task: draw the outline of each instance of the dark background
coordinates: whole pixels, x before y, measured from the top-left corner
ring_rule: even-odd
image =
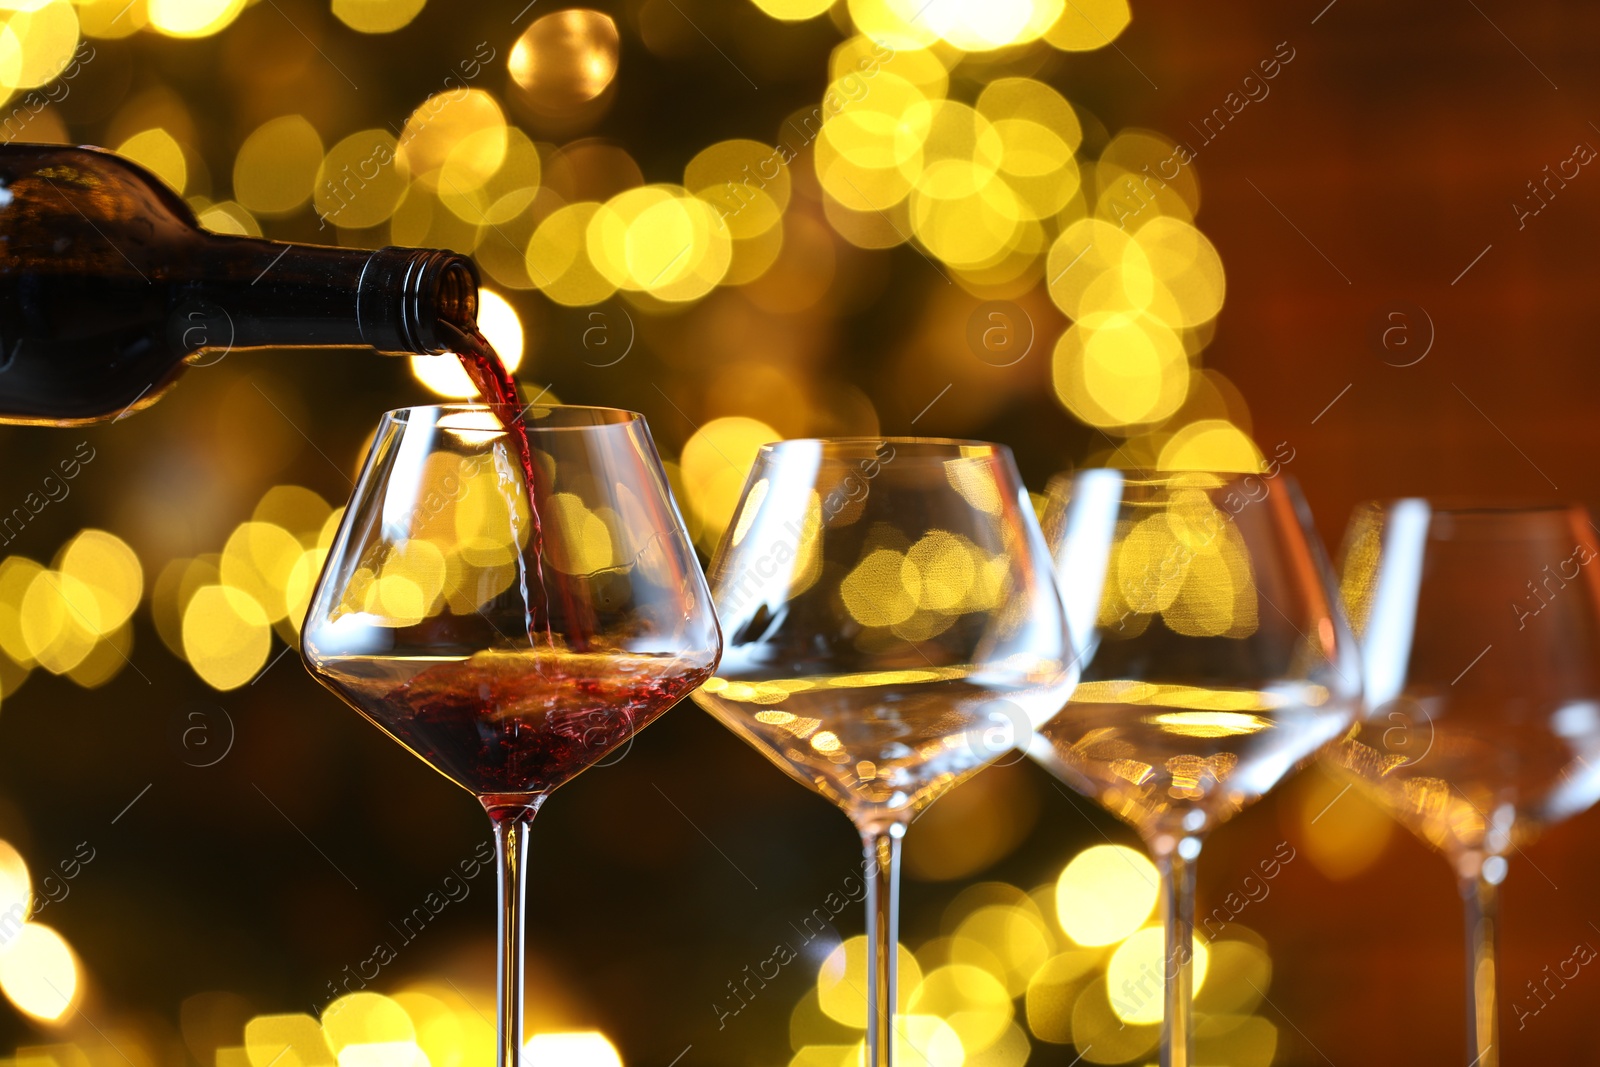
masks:
[[[1594,498],[1595,235],[1600,226],[1600,178],[1585,170],[1521,230],[1512,207],[1541,170],[1600,140],[1599,10],[1583,3],[1188,3],[1142,0],[1114,49],[1041,58],[1038,74],[1112,129],[1141,125],[1181,138],[1283,40],[1297,58],[1200,156],[1201,227],[1223,254],[1229,296],[1204,362],[1237,385],[1264,450],[1286,440],[1324,538],[1334,544],[1358,500],[1415,492]],[[153,1063],[185,1062],[179,1005],[196,994],[226,992],[208,1019],[305,1010],[488,834],[474,801],[388,742],[312,681],[290,651],[251,686],[218,695],[164,648],[141,610],[129,669],[92,692],[38,670],[0,714],[0,830],[39,873],[89,840],[97,856],[44,918],[72,942],[91,983],[83,1011],[99,1028],[138,1034]],[[728,1064],[788,1062],[787,1015],[815,972],[798,966],[720,1033],[710,1003],[858,862],[850,825],[687,702],[640,737],[624,761],[567,785],[533,827],[530,1023],[604,1029],[630,1064]],[[522,378],[567,400],[642,410],[669,458],[704,419],[744,413],[764,418],[785,399],[710,388],[718,369],[736,361],[788,361],[800,377],[854,383],[873,401],[883,433],[901,433],[946,380],[964,383],[918,420],[915,431],[1008,441],[1032,488],[1105,444],[1059,408],[1048,390],[1048,350],[1003,370],[976,363],[959,336],[929,342],[940,321],[960,326],[977,298],[946,290],[915,251],[862,252],[841,245],[828,313],[806,323],[719,329],[721,291],[684,317],[642,318],[637,354],[607,370],[574,359],[584,315],[512,293],[530,337]],[[1348,795],[1316,826],[1383,843],[1374,862],[1339,880],[1319,866],[1307,823],[1341,788],[1313,768],[1217,833],[1200,868],[1201,911],[1285,838],[1302,851],[1246,921],[1266,939],[1275,967],[1266,1016],[1279,1027],[1278,1064],[1450,1063],[1463,1050],[1461,912],[1448,864]],[[184,516],[191,553],[214,551],[270,484],[294,481],[340,503],[379,412],[426,398],[401,361],[347,353],[237,353],[189,376],[153,410],[92,430],[0,429],[0,492],[20,497],[82,439],[102,456],[7,551],[45,560],[79,527],[107,527],[147,553],[139,531],[153,513]],[[74,141],[104,141],[118,102],[144,85],[167,84],[197,116],[196,152],[224,177],[243,133],[287,106],[322,110],[329,145],[345,130],[400,122],[479,39],[509,51],[517,4],[454,6],[436,0],[404,31],[375,39],[351,33],[317,5],[268,0],[212,39],[107,41],[87,76],[109,80],[63,113]],[[679,2],[762,83],[755,91],[694,34],[666,59],[639,44],[637,7],[610,7],[622,32],[622,65],[611,110],[588,131],[624,144],[648,179],[673,180],[697,149],[726,136],[771,139],[784,115],[816,103],[837,29],[826,19],[782,25],[744,3]],[[1587,1063],[1599,979],[1585,973],[1520,1031],[1508,1002],[1543,968],[1600,939],[1595,893],[1600,815],[1587,813],[1515,855],[1503,898],[1504,1063]],[[991,773],[943,801],[953,825],[1021,823],[1018,845],[967,880],[1047,883],[1079,848],[1133,835],[1026,763]],[[488,872],[377,983],[448,973],[490,1008],[492,899]],[[285,13],[362,87],[353,94],[310,59],[285,88],[268,85],[251,56],[305,52]],[[926,940],[962,883],[906,879],[903,940]],[[189,767],[176,737],[198,706],[234,743],[214,767]],[[0,1049],[63,1040],[0,1008]],[[310,214],[268,226],[278,239],[316,239]],[[1074,1049],[1037,1043],[1030,1063],[1070,1064]],[[1399,322],[1415,346],[1398,355],[1378,338]],[[234,401],[251,385],[283,408]],[[1060,328],[1037,293],[1023,303]],[[839,932],[859,933],[862,916],[852,908]],[[165,560],[145,554],[146,586]]]

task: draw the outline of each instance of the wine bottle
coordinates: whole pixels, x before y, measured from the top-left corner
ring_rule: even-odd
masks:
[[[445,250],[336,248],[216,234],[201,229],[187,204],[147,170],[104,150],[46,145],[0,144],[0,421],[68,425],[113,419],[154,402],[201,353],[262,346],[360,346],[388,353],[439,353],[452,347],[446,339],[475,332],[478,274],[469,258]]]

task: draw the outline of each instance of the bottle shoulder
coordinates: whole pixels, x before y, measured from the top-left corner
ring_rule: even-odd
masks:
[[[191,207],[156,175],[133,161],[96,146],[72,146],[14,143],[0,145],[0,185],[9,193],[4,206],[8,208],[30,191],[37,195],[53,189],[60,204],[52,207],[49,197],[38,196],[41,210],[76,208],[109,221],[142,215],[164,215],[187,227],[198,230],[198,223]],[[17,189],[18,183],[29,183],[29,190]]]
[[[180,264],[202,235],[191,210],[180,197],[142,167],[99,149],[16,144],[0,146],[0,275],[129,277],[148,282]]]

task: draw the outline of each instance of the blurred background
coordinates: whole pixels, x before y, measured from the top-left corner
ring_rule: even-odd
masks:
[[[0,8],[6,139],[99,144],[136,158],[180,191],[210,229],[306,242],[447,247],[473,253],[485,273],[484,327],[533,397],[627,407],[647,414],[699,544],[714,548],[757,445],[782,436],[883,433],[991,438],[1011,444],[1032,490],[1076,464],[1275,460],[1303,485],[1330,546],[1357,500],[1414,492],[1593,498],[1593,236],[1600,221],[1597,8],[1581,3],[1418,5],[1351,0],[1215,5],[1109,0],[636,0],[592,7],[403,0],[7,0]],[[447,360],[253,351],[208,354],[156,408],[92,429],[0,428],[0,511],[23,515],[0,538],[0,1046],[17,1065],[487,1064],[492,1050],[492,878],[481,811],[311,681],[293,648],[311,581],[381,411],[468,391]],[[537,1064],[837,1066],[859,1040],[860,905],[834,906],[860,860],[849,824],[690,704],[639,736],[622,760],[570,783],[534,826],[529,1025]],[[903,935],[907,1007],[929,1021],[923,1059],[939,1067],[1152,1062],[1153,891],[1131,832],[1024,761],[987,771],[931,808],[908,839]],[[1227,1065],[1437,1063],[1462,1049],[1460,906],[1449,868],[1354,791],[1313,766],[1215,836],[1200,867],[1200,913],[1211,920],[1200,1060]],[[1525,847],[1505,887],[1501,980],[1506,1063],[1583,1062],[1592,1056],[1589,974],[1535,1000],[1532,983],[1599,937],[1600,816],[1589,812]],[[775,978],[758,976],[777,943],[826,925]]]

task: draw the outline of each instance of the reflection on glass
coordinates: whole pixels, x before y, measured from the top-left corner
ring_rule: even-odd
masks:
[[[1058,708],[1073,679],[1070,643],[1042,538],[1007,449],[984,443],[891,438],[789,441],[762,447],[711,570],[712,588],[728,644],[718,673],[694,695],[697,702],[792,777],[839,805],[860,830],[866,854],[870,951],[866,1048],[868,1067],[887,1067],[895,1002],[896,886],[899,843],[916,812],[1031,734],[1032,727]]]
[[[1187,1067],[1192,1061],[1191,998],[1198,981],[1193,940],[1194,866],[1205,834],[1272,788],[1297,765],[1348,728],[1360,685],[1354,647],[1333,598],[1331,578],[1297,489],[1289,479],[1182,471],[1137,481],[1111,470],[1091,470],[1051,483],[1045,522],[1073,634],[1081,643],[1082,679],[1061,712],[1038,729],[1029,754],[1071,786],[1131,824],[1143,837],[1163,876],[1167,938],[1162,1062],[1165,1067]]]
[[[607,756],[712,673],[721,642],[708,591],[641,416],[602,408],[556,407],[529,411],[528,434],[537,481],[530,494],[518,456],[489,408],[475,405],[402,409],[385,415],[313,596],[302,636],[302,654],[318,679],[425,762],[478,797],[492,820],[500,857],[500,1065],[515,1064],[521,1049],[523,898],[527,827],[549,792]]]
[[[1469,968],[1467,978],[1468,1058],[1486,1067],[1499,1063],[1496,979],[1497,896],[1510,853],[1545,826],[1587,809],[1600,795],[1600,580],[1593,563],[1600,554],[1589,513],[1582,507],[1441,509],[1422,499],[1407,499],[1357,508],[1347,532],[1341,568],[1343,595],[1363,648],[1367,710],[1357,730],[1331,754],[1333,762],[1356,777],[1398,820],[1447,857],[1455,868],[1466,907]]]

